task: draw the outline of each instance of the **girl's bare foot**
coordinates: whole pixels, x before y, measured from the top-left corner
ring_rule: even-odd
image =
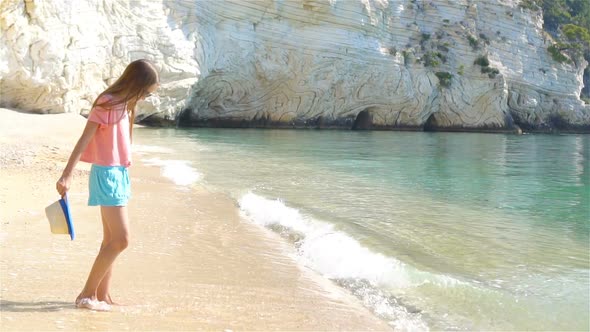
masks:
[[[76,301],[76,306],[77,308],[93,310],[94,311],[109,311],[111,310],[111,306],[105,302],[96,300],[96,299],[89,298],[85,297],[87,298],[82,298]]]
[[[121,304],[113,301],[111,296],[109,295],[111,294],[107,294],[107,295],[99,297],[98,298],[99,301],[101,301],[105,302],[110,305],[117,306],[124,306],[124,304]]]
[[[103,301],[98,300],[95,296],[89,297],[84,297],[81,292],[75,300],[75,304],[77,308],[93,310],[94,311],[110,311],[111,308],[110,304]]]
[[[103,301],[111,305],[113,304],[112,298],[111,298],[110,294],[105,294],[107,295],[102,296],[104,295],[97,296],[97,298],[99,301]]]
[[[81,295],[83,294],[81,292],[77,297],[75,301],[75,304],[78,305],[78,303],[86,296]],[[86,298],[97,299],[94,297],[88,297]]]

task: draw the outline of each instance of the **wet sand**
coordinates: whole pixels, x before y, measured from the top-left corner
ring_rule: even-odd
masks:
[[[241,219],[234,203],[226,197],[197,186],[183,190],[161,176],[159,168],[140,164],[138,155],[130,171],[133,195],[129,207],[131,226],[131,245],[117,260],[114,270],[112,294],[115,301],[123,304],[106,313],[75,309],[73,302],[84,283],[101,241],[102,231],[98,208],[86,206],[88,165],[79,162],[70,193],[76,236],[72,242],[67,235],[51,235],[43,208],[58,198],[55,184],[84,125],[86,119],[74,114],[34,115],[0,109],[0,259],[0,326],[3,331],[24,330],[347,330],[391,330],[387,324],[373,315],[353,295],[295,263],[293,250],[277,235]]]

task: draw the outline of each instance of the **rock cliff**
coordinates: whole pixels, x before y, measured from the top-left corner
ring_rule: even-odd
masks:
[[[74,2],[59,0],[41,2],[5,0],[1,4],[0,75],[1,105],[25,110],[45,112],[86,112],[97,94],[115,79],[129,61],[138,58],[150,58],[160,66],[162,87],[157,96],[139,105],[139,119],[147,123],[192,125],[197,126],[341,128],[372,129],[491,131],[590,131],[590,107],[578,98],[583,85],[583,70],[589,63],[578,59],[569,63],[557,63],[546,50],[553,40],[542,29],[542,13],[521,8],[518,0],[479,1],[471,0],[348,0],[106,1],[81,0]]]

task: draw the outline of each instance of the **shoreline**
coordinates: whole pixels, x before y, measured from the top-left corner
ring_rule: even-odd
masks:
[[[181,330],[392,330],[389,325],[375,316],[352,295],[311,271],[300,267],[289,255],[291,248],[277,235],[242,220],[233,201],[219,193],[212,193],[197,184],[189,190],[178,190],[178,186],[160,175],[158,167],[148,166],[134,152],[134,164],[130,171],[133,190],[129,208],[131,228],[131,245],[115,263],[112,294],[115,300],[124,304],[107,314],[75,309],[73,302],[86,277],[100,244],[102,232],[98,209],[86,206],[88,164],[81,163],[77,165],[70,194],[77,240],[70,242],[69,237],[50,234],[43,208],[57,198],[55,183],[86,121],[83,117],[75,114],[39,115],[0,109],[3,121],[0,125],[0,180],[3,185],[0,191],[0,269],[1,309],[0,322],[4,330]]]
[[[178,125],[177,120],[163,121],[151,121],[146,119],[139,121],[140,125],[150,128],[170,128],[195,129],[199,128],[220,129],[230,129],[234,130],[239,129],[246,130],[250,129],[261,130],[299,130],[303,131],[307,130],[312,131],[318,130],[323,131],[345,131],[368,132],[413,132],[436,133],[454,133],[477,134],[495,134],[518,135],[529,135],[533,134],[544,135],[590,135],[590,127],[582,126],[573,126],[570,128],[523,128],[519,126],[512,128],[482,128],[460,127],[453,127],[426,129],[422,126],[412,127],[372,127],[368,129],[355,129],[345,126],[324,126],[320,127],[314,126],[285,125],[269,126],[250,124],[222,125],[209,125],[205,124],[195,125]]]

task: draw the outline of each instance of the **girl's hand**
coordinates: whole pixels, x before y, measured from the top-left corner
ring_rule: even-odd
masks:
[[[58,180],[56,184],[56,188],[59,194],[63,197],[65,196],[66,192],[70,189],[71,177],[72,176],[65,176],[61,175],[63,176]]]

